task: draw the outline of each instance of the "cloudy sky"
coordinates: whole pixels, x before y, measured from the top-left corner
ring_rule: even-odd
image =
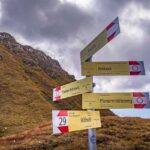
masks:
[[[150,43],[150,0],[75,0],[0,0],[0,32],[7,32],[11,34],[21,43],[31,45],[32,47],[40,49],[53,58],[58,60],[63,68],[71,74],[75,75],[77,79],[81,79],[80,55],[80,51],[113,20],[118,16],[120,21],[121,33],[113,40],[93,56],[93,61],[120,61],[139,60],[145,62],[146,76],[129,77],[125,76],[105,77],[93,77],[96,84],[95,92],[130,92],[135,91],[150,92],[150,51],[149,47]],[[123,116],[126,115],[130,115],[146,117],[150,117],[150,110],[116,110],[114,111]]]

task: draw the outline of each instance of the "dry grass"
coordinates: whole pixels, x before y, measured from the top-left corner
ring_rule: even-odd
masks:
[[[49,71],[56,71],[58,78],[53,78],[49,76],[47,70],[46,71],[39,66],[38,65],[32,66],[23,63],[23,61],[27,55],[16,55],[7,48],[1,45],[0,46],[0,55],[3,57],[0,60],[0,117],[0,149],[14,149],[16,148],[41,149],[45,147],[48,149],[87,149],[87,131],[69,133],[61,136],[53,136],[51,132],[51,127],[50,123],[51,117],[51,110],[56,109],[81,109],[81,96],[66,99],[61,101],[57,103],[52,102],[52,89],[57,85],[62,85],[70,82],[74,79],[69,78],[61,69],[61,73],[59,75],[59,70],[54,70],[57,68],[49,68]],[[105,110],[100,113],[105,116],[109,115],[113,115],[109,110]],[[147,134],[144,138],[148,138]],[[102,134],[100,133],[98,136]]]
[[[59,76],[59,70],[56,70],[56,68],[49,68],[50,71],[55,71],[59,77],[58,77],[59,78],[51,78],[48,74],[47,70],[42,69],[40,66],[36,65],[32,66],[24,63],[24,59],[29,59],[27,54],[23,54],[21,53],[17,55],[2,45],[0,45],[0,55],[3,57],[0,61],[0,104],[1,102],[0,109],[0,137],[3,136],[12,134],[20,132],[35,126],[40,122],[47,120],[51,118],[50,114],[52,109],[81,109],[81,100],[80,96],[71,98],[67,100],[57,103],[52,102],[52,89],[57,85],[61,85],[73,81],[66,74],[62,69]],[[35,61],[34,59],[31,61]],[[110,111],[105,111],[108,112]]]
[[[114,117],[102,117],[102,128],[97,129],[97,149],[104,150],[149,150],[150,146],[150,119],[130,118],[121,118],[113,116]],[[51,124],[50,122],[46,123],[46,122],[37,127],[19,134],[14,135],[1,138],[0,137],[0,141],[1,149],[34,149],[38,150],[45,149],[62,150],[83,149],[87,149],[87,130],[68,133],[60,135],[52,135],[52,131]]]
[[[24,130],[35,125],[39,122],[46,120],[49,118],[50,120],[50,114],[52,109],[55,109],[55,107],[52,103],[52,99],[51,97],[52,93],[52,89],[57,85],[57,80],[52,80],[40,67],[34,68],[25,65],[21,62],[20,58],[16,57],[8,51],[9,50],[2,46],[0,48],[0,54],[3,58],[4,59],[0,61],[0,104],[1,102],[0,109],[0,136],[4,136],[5,135],[19,132]]]

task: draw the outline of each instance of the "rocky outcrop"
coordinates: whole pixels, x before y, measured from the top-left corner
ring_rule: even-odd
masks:
[[[54,59],[53,59],[49,56],[48,56],[43,52],[39,50],[35,49],[30,46],[26,45],[22,45],[16,42],[15,38],[10,35],[10,34],[3,32],[4,33],[0,33],[0,43],[6,46],[12,53],[16,55],[16,56],[21,58],[23,63],[30,66],[39,67],[43,69],[50,77],[57,79],[57,78],[61,78],[61,76],[67,76],[65,77],[72,79],[70,80],[75,80],[75,77],[73,75],[69,75],[66,71],[62,69],[58,61]],[[0,58],[1,59],[2,59],[1,55]]]

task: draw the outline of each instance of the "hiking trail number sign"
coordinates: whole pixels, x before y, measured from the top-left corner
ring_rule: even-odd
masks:
[[[96,128],[101,127],[100,116],[99,111],[79,111],[61,110],[53,110],[52,113],[53,130],[53,134],[58,134],[68,132],[82,130],[92,128]]]

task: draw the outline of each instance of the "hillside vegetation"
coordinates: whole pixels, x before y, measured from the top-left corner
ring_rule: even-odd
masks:
[[[61,67],[57,60],[55,60],[45,54],[41,51],[34,49],[29,46],[24,46],[16,42],[16,41],[10,34],[6,33],[0,33],[0,104],[1,102],[0,109],[0,137],[5,135],[9,135],[20,132],[35,126],[42,122],[51,120],[51,111],[54,109],[81,109],[81,98],[80,96],[67,99],[57,103],[52,102],[52,91],[54,87],[75,81],[74,76],[70,75],[64,70]],[[113,114],[109,110],[103,111],[103,115],[111,115]]]
[[[16,41],[9,33],[0,33],[0,150],[75,150],[73,149],[82,150],[88,149],[87,134],[87,130],[68,133],[56,136],[52,134],[52,128],[51,111],[56,109],[81,110],[81,95],[63,100],[59,102],[52,102],[52,89],[58,85],[63,85],[75,81],[74,75],[69,75],[66,71],[62,69],[58,61],[53,59],[42,52],[29,46],[22,45],[16,42]],[[97,150],[150,150],[150,119],[132,118],[122,118],[115,116],[110,110],[101,110],[102,128],[97,128]]]
[[[107,117],[102,117],[102,128],[96,129],[97,133],[97,149],[100,150],[149,150],[150,148],[150,119],[131,118],[123,117],[125,118],[120,118],[116,116],[105,116]],[[88,148],[88,144],[87,140],[88,136],[87,134],[87,130],[67,133],[60,135],[52,135],[52,133],[51,122],[46,122],[35,128],[25,131],[22,133],[4,137],[0,138],[0,142],[1,148],[3,150],[11,149],[18,150],[71,150],[77,149],[78,150],[87,150]]]

